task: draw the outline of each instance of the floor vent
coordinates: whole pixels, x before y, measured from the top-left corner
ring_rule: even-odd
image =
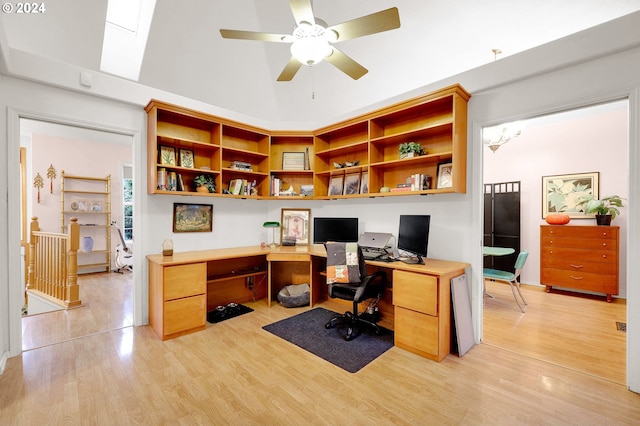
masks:
[[[618,331],[626,332],[627,327],[626,326],[626,322],[616,322],[616,327]]]

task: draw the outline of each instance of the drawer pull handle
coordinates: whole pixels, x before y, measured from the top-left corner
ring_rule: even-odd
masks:
[[[572,279],[577,280],[581,280],[584,278],[582,277],[570,276]]]
[[[571,267],[576,269],[580,269],[584,267],[583,265],[578,265],[570,264]]]
[[[603,247],[607,247],[607,244],[605,243],[602,244]]]
[[[606,232],[605,232],[603,232],[603,236],[605,236],[606,238],[607,234]]]
[[[602,255],[602,258],[606,259],[607,257],[607,255]]]

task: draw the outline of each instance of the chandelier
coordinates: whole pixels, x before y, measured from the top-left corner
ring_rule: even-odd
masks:
[[[482,137],[484,146],[485,145],[495,153],[498,148],[514,138],[520,136],[522,129],[522,124],[519,122],[515,122],[511,123],[507,123],[491,127],[484,128]]]

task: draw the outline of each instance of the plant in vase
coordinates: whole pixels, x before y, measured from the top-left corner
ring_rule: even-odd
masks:
[[[406,142],[399,145],[399,150],[400,158],[408,158],[422,155],[423,151],[421,145],[416,142]]]
[[[598,225],[603,225],[608,226],[615,217],[620,214],[619,207],[624,207],[622,197],[615,195],[610,196],[598,200],[591,197],[585,198],[577,206],[582,206],[585,214],[596,214],[596,221]]]
[[[199,175],[194,179],[194,183],[196,186],[196,191],[199,192],[215,193],[216,189],[215,181],[212,176],[208,175]]]

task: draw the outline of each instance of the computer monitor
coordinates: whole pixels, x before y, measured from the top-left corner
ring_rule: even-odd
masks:
[[[397,242],[397,246],[398,250],[402,250],[417,256],[417,260],[413,259],[402,259],[407,263],[415,263],[424,264],[423,258],[427,257],[430,223],[430,215],[400,215],[399,224],[399,230]]]
[[[318,244],[323,244],[329,241],[336,242],[357,242],[359,237],[358,226],[358,218],[340,218],[314,217],[313,243]]]

